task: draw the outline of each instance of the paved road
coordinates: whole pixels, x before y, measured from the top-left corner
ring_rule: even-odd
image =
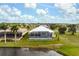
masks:
[[[0,48],[0,56],[62,56],[62,55],[52,50],[48,50],[50,51],[44,49],[42,50],[38,50],[30,49],[30,50],[27,48]]]

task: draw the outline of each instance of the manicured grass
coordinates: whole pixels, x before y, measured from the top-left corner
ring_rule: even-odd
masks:
[[[61,53],[67,55],[71,56],[69,55],[74,56],[79,56],[79,33],[74,34],[76,35],[71,35],[68,33],[64,34],[66,35],[59,35],[60,37],[60,42],[61,40],[64,45],[61,47],[57,49],[56,50]]]
[[[57,51],[62,54],[69,56],[79,56],[79,47],[72,46],[72,47],[69,45],[64,45],[64,46],[58,49]]]

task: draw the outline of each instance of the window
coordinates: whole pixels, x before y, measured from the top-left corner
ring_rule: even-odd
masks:
[[[35,36],[40,36],[40,33],[35,33]]]
[[[34,34],[32,33],[30,33],[30,36],[34,36]]]
[[[47,32],[43,32],[41,33],[43,36],[47,36]]]

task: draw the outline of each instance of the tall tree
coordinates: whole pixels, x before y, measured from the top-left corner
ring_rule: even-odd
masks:
[[[69,26],[69,30],[68,31],[72,33],[73,36],[76,32],[76,25],[73,24]]]
[[[28,33],[30,29],[30,26],[28,24],[27,27],[26,26]]]
[[[60,34],[65,34],[65,32],[67,28],[64,26],[60,26],[58,30]]]
[[[15,41],[16,43],[17,35],[17,30],[19,29],[17,25],[15,25],[11,27],[11,29],[15,36]]]

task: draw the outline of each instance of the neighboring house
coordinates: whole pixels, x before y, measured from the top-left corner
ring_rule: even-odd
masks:
[[[42,26],[40,26],[36,28],[35,28],[28,33],[29,35],[29,39],[39,39],[37,40],[42,39],[52,39],[54,36],[54,31],[51,30],[41,25]]]
[[[17,36],[17,40],[20,40],[25,33],[27,32],[26,29],[20,29],[17,31],[17,35],[16,36]],[[12,39],[13,40],[15,36],[16,35],[9,29],[7,29],[6,32],[6,38],[8,39]],[[0,30],[0,38],[5,38],[4,37],[4,30]],[[1,40],[3,39],[0,39]]]
[[[11,32],[7,32],[6,35],[7,38],[14,38],[16,36]],[[20,38],[22,36],[22,32],[17,32],[17,36],[16,34],[17,38]],[[3,38],[4,36],[4,32],[0,32],[0,38]]]

